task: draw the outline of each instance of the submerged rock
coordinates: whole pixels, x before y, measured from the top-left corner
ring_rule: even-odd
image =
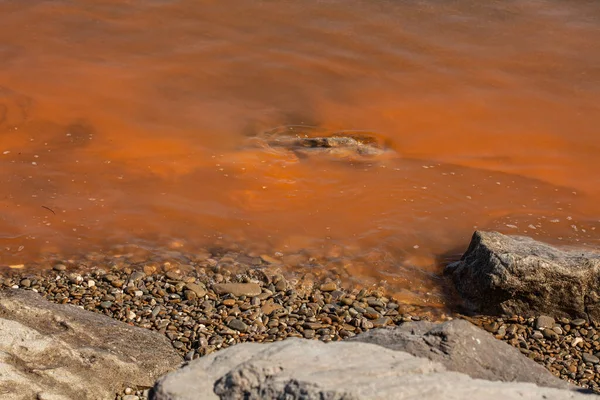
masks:
[[[568,383],[555,377],[546,369],[532,360],[522,355],[520,351],[506,343],[496,339],[490,334],[464,320],[454,320],[444,323],[434,323],[425,321],[405,323],[397,327],[386,329],[378,329],[366,332],[348,340],[370,343],[385,347],[393,350],[404,351],[418,357],[424,357],[442,364],[449,370],[464,373],[473,378],[493,381],[518,382],[530,382],[538,385],[565,389],[570,387]]]
[[[138,388],[151,387],[158,377],[178,367],[182,360],[165,337],[157,333],[128,325],[105,316],[86,311],[74,306],[50,303],[34,292],[17,290],[2,290],[0,294],[0,396],[3,400],[22,399],[71,399],[102,400],[115,398],[115,394],[127,388]]]
[[[290,151],[302,158],[310,157],[318,155],[328,157],[353,161],[370,160],[378,159],[385,155],[395,155],[383,138],[371,132],[353,131],[326,131],[311,127],[297,126],[284,126],[261,134],[252,138],[263,146]]]
[[[442,364],[368,343],[337,342],[326,344],[321,342],[299,339],[288,339],[281,342],[262,344],[248,343],[237,345],[194,361],[187,366],[160,379],[152,390],[150,398],[156,400],[175,400],[210,399],[231,400],[238,399],[339,400],[412,399],[431,400],[444,399],[448,400],[469,399],[502,400],[515,398],[524,399],[591,399],[587,396],[573,391],[539,387],[531,383],[497,382],[475,379],[460,373],[447,371]]]
[[[508,236],[495,232],[476,231],[473,236],[468,249],[459,261],[448,266],[445,271],[451,277],[458,292],[465,301],[465,305],[472,310],[485,313],[530,316],[542,314],[557,318],[566,317],[573,318],[577,317],[600,323],[600,254],[583,251],[564,251],[549,245],[526,237]]]

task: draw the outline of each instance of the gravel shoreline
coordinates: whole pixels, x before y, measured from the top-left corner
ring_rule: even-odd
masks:
[[[457,314],[448,316],[438,309],[428,309],[400,303],[384,295],[383,290],[345,289],[330,277],[316,279],[309,274],[299,279],[284,277],[274,268],[245,265],[230,269],[212,268],[223,263],[223,259],[208,258],[201,268],[166,262],[161,264],[141,262],[125,266],[121,263],[108,263],[109,267],[78,270],[67,262],[54,264],[51,270],[31,271],[23,269],[7,269],[0,271],[0,286],[37,291],[51,302],[72,304],[133,325],[157,331],[167,336],[176,350],[188,361],[241,342],[271,342],[293,337],[331,341],[342,340],[373,328],[397,325],[411,321],[427,320],[440,321],[456,318],[465,318],[517,348],[525,355],[543,365],[556,376],[580,386],[600,393],[600,330],[583,320],[554,320],[548,317],[526,318],[467,317]],[[147,390],[130,388],[117,399],[134,400],[147,397]]]
[[[522,354],[532,359],[547,368],[553,375],[579,386],[590,389],[600,394],[600,330],[598,326],[590,325],[585,319],[572,319],[562,318],[558,320],[544,315],[533,318],[526,318],[515,316],[508,318],[499,318],[486,316],[472,317],[460,316],[493,334],[497,339],[505,341],[520,350]]]

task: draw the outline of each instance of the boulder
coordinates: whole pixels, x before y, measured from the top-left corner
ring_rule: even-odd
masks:
[[[32,291],[4,290],[0,292],[0,397],[4,400],[23,399],[74,399],[97,400],[114,399],[116,395],[127,387],[136,388],[147,388],[152,386],[157,378],[178,367],[182,361],[169,342],[163,335],[140,328],[136,328],[102,315],[87,311],[75,306],[50,303]]]
[[[568,383],[552,375],[547,369],[528,358],[523,356],[519,350],[502,341],[496,339],[489,333],[464,320],[454,320],[443,323],[434,323],[425,321],[405,323],[400,326],[389,328],[376,329],[358,335],[348,340],[375,344],[394,350],[406,352],[418,357],[422,357],[441,363],[449,370],[464,373],[473,378],[493,381],[518,382],[528,382],[543,386],[567,389],[571,387]]]
[[[508,236],[495,232],[476,231],[473,236],[468,249],[459,261],[448,265],[445,272],[451,277],[455,287],[470,311],[492,314],[531,316],[542,314],[554,317],[581,318],[600,323],[600,254],[584,251],[562,250],[526,237]]]
[[[194,399],[235,400],[281,399],[292,400],[364,400],[389,399],[449,400],[468,399],[503,400],[515,398],[524,399],[573,399],[590,400],[597,397],[560,389],[539,387],[531,383],[495,382],[474,379],[464,374],[448,371],[442,364],[368,343],[352,342],[340,342],[326,343],[301,339],[291,338],[284,341],[265,344],[249,343],[239,344],[194,361],[185,367],[160,379],[150,393],[150,400],[190,400]]]

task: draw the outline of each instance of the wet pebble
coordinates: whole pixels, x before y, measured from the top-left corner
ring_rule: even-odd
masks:
[[[103,309],[107,309],[111,307],[114,304],[110,301],[105,301],[100,303],[100,307]]]
[[[213,289],[216,293],[220,295],[229,294],[233,295],[237,297],[244,296],[250,297],[257,296],[261,294],[261,287],[256,283],[224,283],[222,284],[217,284],[213,285]]]
[[[321,285],[319,289],[324,292],[332,292],[336,290],[337,288],[337,284],[334,282],[329,282]]]
[[[67,267],[63,264],[55,264],[53,267],[54,270],[57,271],[65,271]]]
[[[554,318],[547,316],[539,316],[536,320],[535,324],[535,328],[539,330],[543,330],[545,328],[551,328],[554,326],[555,322]]]
[[[232,329],[242,332],[246,332],[248,329],[248,325],[239,319],[233,319],[229,322],[228,326]]]
[[[596,356],[588,353],[583,353],[582,356],[583,361],[587,363],[597,364],[600,363],[600,359]]]

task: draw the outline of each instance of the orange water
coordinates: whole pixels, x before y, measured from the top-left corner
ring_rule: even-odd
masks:
[[[322,1],[160,0],[137,2],[109,0],[3,1],[0,7],[0,264],[25,263],[41,259],[49,252],[68,254],[107,249],[123,243],[159,248],[175,241],[191,251],[199,246],[238,246],[258,254],[305,254],[345,262],[350,274],[369,283],[382,279],[410,291],[439,270],[440,259],[462,252],[475,228],[531,235],[555,243],[598,246],[600,227],[600,3],[593,1]],[[261,149],[248,145],[248,137],[270,128],[291,123],[331,129],[369,130],[389,139],[397,156],[380,162],[359,163],[319,156],[299,159],[285,150]]]

